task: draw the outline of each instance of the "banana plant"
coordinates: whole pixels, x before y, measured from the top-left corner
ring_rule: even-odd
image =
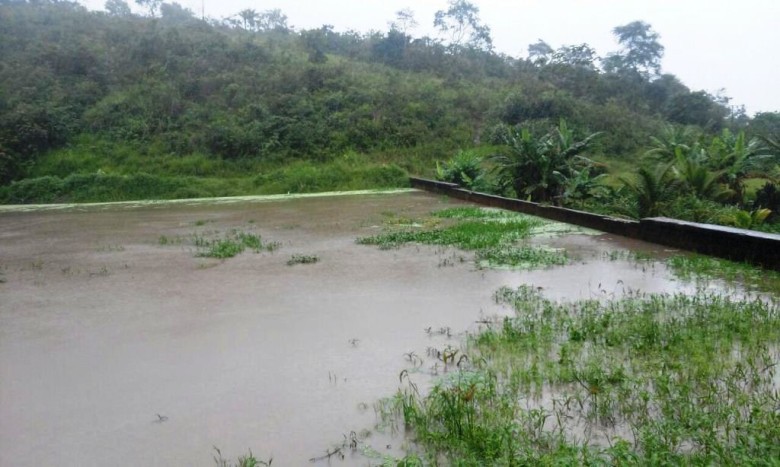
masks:
[[[577,140],[565,121],[561,120],[558,126],[544,135],[537,138],[526,128],[510,133],[506,140],[507,152],[490,157],[499,179],[511,185],[517,197],[528,199],[535,202],[558,202],[565,190],[563,181],[574,176],[573,170],[592,164],[589,160],[580,156],[600,133],[595,133],[582,140]]]
[[[744,181],[753,176],[760,176],[773,162],[777,163],[777,156],[772,155],[768,149],[757,138],[747,139],[745,133],[741,131],[735,135],[725,128],[720,136],[715,136],[707,150],[708,164],[711,169],[720,172],[720,181],[726,184],[733,192],[732,201],[744,206],[745,198],[745,190]]]
[[[695,135],[689,127],[682,127],[670,124],[665,126],[658,137],[654,136],[650,137],[652,148],[644,153],[646,156],[650,156],[665,162],[670,162],[675,159],[676,153],[680,150],[686,152],[690,150],[695,143]]]

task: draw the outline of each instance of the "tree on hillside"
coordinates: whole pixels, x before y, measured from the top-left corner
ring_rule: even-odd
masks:
[[[578,45],[563,46],[556,50],[552,56],[550,63],[555,64],[560,64],[589,69],[595,69],[594,63],[597,58],[596,51],[587,44],[585,43]]]
[[[112,16],[121,17],[126,17],[132,14],[131,10],[128,4],[123,0],[106,0],[104,7],[107,13]]]
[[[603,61],[605,71],[619,73],[633,72],[647,80],[660,74],[660,62],[664,52],[664,48],[658,41],[660,36],[652,29],[651,25],[642,21],[635,21],[628,24],[614,28],[613,32],[623,49],[619,52],[611,54]]]
[[[455,48],[466,47],[488,51],[492,50],[493,46],[490,28],[479,21],[479,8],[465,0],[449,0],[449,9],[436,11],[434,25],[442,34],[448,36],[450,46]]]
[[[752,134],[764,138],[769,138],[776,141],[780,141],[780,111],[776,112],[760,112],[755,115],[749,124],[748,131]]]
[[[685,125],[697,125],[712,131],[720,131],[724,124],[724,120],[728,113],[728,109],[726,109],[714,101],[711,95],[703,91],[699,91],[685,94],[679,94],[672,96],[668,102],[664,113],[669,120]]]
[[[162,0],[135,0],[136,4],[143,7],[147,8],[149,12],[149,16],[155,17],[157,12],[159,8],[162,3]]]
[[[195,18],[194,13],[189,9],[184,7],[178,3],[174,2],[172,3],[163,3],[160,7],[160,12],[163,20],[164,20],[168,23],[185,23]]]
[[[406,35],[410,31],[416,28],[419,25],[414,16],[414,12],[409,7],[396,12],[396,19],[389,24],[391,30],[396,30]]]
[[[528,46],[528,59],[536,65],[544,65],[548,63],[555,51],[550,45],[541,39],[540,38],[537,42]]]
[[[377,60],[383,63],[394,66],[399,66],[403,59],[405,51],[410,42],[410,37],[396,29],[391,29],[384,38],[380,39],[372,45],[372,56]]]
[[[255,22],[258,30],[263,31],[271,31],[286,32],[291,30],[287,22],[288,20],[287,16],[279,9],[271,9],[263,12],[258,15]]]
[[[257,22],[259,15],[256,10],[252,9],[244,9],[237,14],[242,19],[243,23],[243,28],[246,30],[255,30]]]

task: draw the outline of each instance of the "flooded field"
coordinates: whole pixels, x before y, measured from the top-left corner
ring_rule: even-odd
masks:
[[[305,465],[341,444],[353,432],[380,454],[396,454],[403,440],[378,431],[374,402],[395,392],[401,370],[414,368],[420,378],[439,370],[429,350],[459,346],[463,333],[477,331],[485,318],[512,312],[492,299],[496,289],[531,284],[551,299],[578,299],[620,295],[626,292],[669,292],[694,289],[694,285],[674,279],[662,261],[633,261],[631,252],[658,259],[670,254],[661,247],[591,231],[539,236],[532,243],[567,250],[571,265],[528,270],[477,268],[470,254],[446,247],[410,245],[388,250],[356,243],[356,238],[379,234],[392,219],[419,217],[463,203],[416,191],[394,193],[259,200],[246,199],[228,203],[124,204],[0,213],[0,465],[213,465],[214,445],[232,460],[250,449],[260,459],[274,458],[273,465]],[[219,237],[229,232],[258,236],[267,247],[225,259],[203,257],[197,238]],[[348,452],[342,465],[380,464],[382,459]],[[293,257],[317,259],[310,264],[294,264]]]

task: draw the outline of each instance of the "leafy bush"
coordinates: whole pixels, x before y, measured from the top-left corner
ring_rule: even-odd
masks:
[[[56,201],[62,196],[64,187],[63,180],[58,177],[50,176],[46,176],[32,179],[26,179],[11,183],[6,189],[1,201],[7,203],[20,204],[36,202],[41,203]]]
[[[95,173],[91,174],[74,174],[64,178],[49,176],[27,179],[11,183],[0,192],[0,202],[13,203],[82,202],[101,202],[131,200],[188,198],[236,195],[242,191],[240,184],[230,180],[201,179],[189,177],[163,177],[141,173],[133,175],[122,175]]]
[[[483,159],[474,152],[461,150],[452,158],[448,161],[441,164],[437,163],[437,179],[443,181],[457,184],[464,188],[475,191],[489,191],[489,184],[485,177],[485,171],[483,168]]]

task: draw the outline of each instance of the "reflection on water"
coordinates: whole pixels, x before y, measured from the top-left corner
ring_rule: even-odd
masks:
[[[533,240],[567,250],[575,260],[570,266],[531,271],[477,269],[471,261],[450,261],[454,250],[412,245],[389,251],[355,244],[355,238],[380,233],[388,216],[414,218],[460,202],[414,191],[396,193],[203,203],[102,205],[98,208],[0,212],[0,269],[0,465],[41,465],[57,458],[57,465],[212,465],[213,445],[232,458],[250,449],[261,458],[274,457],[274,465],[302,465],[357,432],[381,454],[395,452],[401,441],[375,432],[374,401],[395,392],[402,369],[412,369],[415,379],[439,371],[435,352],[458,346],[463,332],[476,331],[485,317],[509,312],[493,303],[492,293],[501,286],[535,285],[552,298],[580,299],[634,292],[672,292],[696,287],[673,279],[662,262],[633,260],[620,252],[638,251],[659,257],[669,254],[660,247],[607,235],[572,235]],[[273,252],[244,253],[226,261],[195,257],[192,235],[219,234],[233,229],[254,233],[281,246]],[[293,254],[318,256],[317,264],[286,265]],[[366,465],[367,458],[348,456],[345,464]]]

